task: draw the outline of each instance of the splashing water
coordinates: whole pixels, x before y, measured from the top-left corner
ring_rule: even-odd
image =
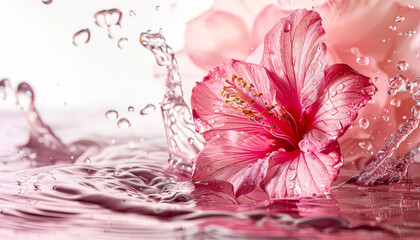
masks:
[[[111,139],[112,144],[96,143],[87,140],[64,144],[41,119],[35,107],[35,97],[33,89],[26,83],[20,83],[14,94],[9,80],[0,80],[0,96],[16,96],[30,129],[30,138],[27,144],[19,148],[28,156],[33,156],[37,167],[19,171],[13,171],[0,175],[0,219],[2,223],[0,239],[31,239],[35,237],[43,239],[134,239],[271,239],[286,238],[295,239],[382,238],[417,237],[420,233],[420,191],[413,187],[408,190],[403,184],[369,187],[348,184],[332,186],[332,197],[309,198],[292,200],[285,199],[258,201],[259,196],[243,196],[236,199],[222,192],[210,189],[204,184],[194,184],[190,182],[191,166],[182,162],[194,157],[205,143],[195,132],[190,110],[183,98],[177,64],[174,54],[160,33],[147,32],[141,35],[140,43],[155,54],[158,64],[167,67],[166,90],[161,106],[167,139]],[[391,182],[400,177],[407,178],[405,174],[418,149],[416,148],[386,170],[390,173],[387,182],[384,178],[376,184]],[[401,91],[409,90],[417,101],[419,85],[414,81],[409,82],[401,76],[394,84]],[[412,117],[417,115],[417,120],[411,121],[402,132],[406,134],[418,122],[419,108],[414,108]],[[118,112],[110,109],[104,114],[108,120],[117,122]],[[139,112],[145,116],[156,109],[155,105],[149,104]],[[167,168],[168,151],[173,161],[177,167]],[[371,142],[365,141],[361,147],[369,148]],[[369,127],[369,122],[362,121],[360,127]],[[341,168],[345,178],[349,169]]]
[[[381,184],[386,184],[399,182],[404,179],[410,181],[408,174],[408,168],[414,161],[414,156],[419,146],[414,149],[403,156],[398,158],[392,158],[394,152],[407,137],[418,127],[420,120],[420,93],[419,88],[420,80],[410,81],[401,75],[397,75],[389,80],[389,87],[388,92],[390,95],[394,95],[398,92],[410,92],[412,97],[416,104],[411,108],[411,116],[402,127],[390,136],[383,149],[379,151],[368,166],[359,173],[352,177],[349,181],[361,185],[369,186]]]
[[[140,34],[140,43],[155,55],[157,64],[166,67],[168,72],[165,83],[166,87],[164,97],[161,103],[161,109],[167,138],[168,148],[171,158],[170,160],[173,165],[183,161],[187,161],[195,157],[204,145],[204,141],[200,135],[196,133],[191,112],[188,106],[184,101],[181,83],[181,78],[178,71],[178,67],[173,50],[167,45],[163,36],[161,33],[153,33],[149,31]],[[188,138],[194,137],[195,140],[193,144],[188,143]]]

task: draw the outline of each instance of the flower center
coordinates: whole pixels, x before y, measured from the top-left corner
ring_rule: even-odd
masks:
[[[221,94],[225,102],[232,111],[242,112],[243,115],[248,117],[249,121],[255,121],[260,122],[263,128],[272,135],[277,138],[285,140],[290,143],[293,147],[297,148],[298,146],[295,136],[299,136],[297,124],[292,115],[282,106],[279,107],[277,104],[269,105],[265,100],[262,93],[258,91],[252,83],[247,83],[243,78],[239,77],[234,73],[229,81],[229,78],[224,81],[228,84],[223,87]]]

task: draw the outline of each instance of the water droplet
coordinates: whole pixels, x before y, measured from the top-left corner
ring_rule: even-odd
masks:
[[[388,113],[389,111],[386,107],[384,110],[385,113]]]
[[[367,129],[369,125],[369,120],[365,118],[361,118],[359,121],[359,126],[364,129]]]
[[[414,55],[414,57],[419,58],[420,54],[417,52],[415,52]]]
[[[188,138],[188,142],[189,144],[193,144],[195,140],[193,139],[195,138],[192,137]]]
[[[395,18],[395,22],[403,22],[405,19],[406,18],[402,16],[398,16]]]
[[[80,46],[81,44],[85,44],[89,42],[90,38],[90,30],[88,29],[83,29],[77,32],[73,35],[73,45],[76,46]]]
[[[374,77],[373,80],[374,83],[378,83],[380,79],[378,78],[380,77]]]
[[[118,112],[114,110],[110,110],[105,113],[106,118],[110,120],[114,120],[118,118]]]
[[[335,108],[333,108],[330,112],[331,115],[334,115],[338,113],[337,109]]]
[[[121,38],[120,38],[118,42],[118,47],[121,49],[125,48],[128,42],[128,39],[125,37]]]
[[[140,112],[141,115],[147,115],[154,111],[155,111],[156,108],[155,105],[151,104],[147,104]]]
[[[331,93],[331,97],[335,97],[337,95],[337,91],[332,91]]]
[[[42,4],[43,3],[46,5],[48,5],[52,3],[54,1],[52,0],[42,0]]]
[[[130,127],[131,125],[128,119],[124,118],[121,118],[117,123],[118,127],[122,129],[126,129]]]
[[[368,141],[361,141],[360,143],[359,141],[359,146],[363,149],[370,150],[372,148],[372,144]]]
[[[384,115],[383,117],[382,117],[384,121],[389,121],[389,116]]]
[[[85,160],[85,164],[89,166],[90,166],[92,161],[91,160],[88,156]]]
[[[129,106],[128,109],[129,112],[133,112],[134,111],[134,107],[133,106]]]
[[[397,68],[401,71],[405,71],[409,68],[409,64],[405,61],[399,61],[397,64]]]
[[[416,34],[416,31],[414,30],[410,30],[406,32],[405,35],[406,37],[410,37]]]
[[[130,10],[129,13],[130,16],[133,17],[136,15],[136,14],[134,10]]]
[[[287,21],[286,19],[285,25],[284,23],[283,31],[285,32],[289,32],[291,28],[291,24],[288,19]]]
[[[387,41],[384,39],[382,39],[381,42],[384,43]]]
[[[364,66],[369,64],[369,58],[364,56],[360,56],[362,57],[358,57],[356,60],[359,65],[363,65]]]
[[[391,105],[396,107],[400,107],[401,103],[401,101],[397,99],[392,99],[390,102]]]
[[[395,31],[397,29],[396,26],[391,25],[390,27],[389,25],[389,28],[391,31]]]
[[[160,6],[158,5],[155,7],[156,11],[159,11],[160,10]]]
[[[412,4],[408,4],[408,7],[411,9],[415,8],[414,7],[414,5]]]

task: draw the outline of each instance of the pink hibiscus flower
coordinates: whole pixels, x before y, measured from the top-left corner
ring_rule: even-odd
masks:
[[[337,140],[346,130],[357,116],[358,112],[377,91],[371,80],[343,64],[336,64],[324,69],[327,63],[326,45],[322,41],[325,32],[321,24],[321,18],[317,12],[304,10],[296,10],[287,17],[280,20],[265,36],[263,57],[260,64],[253,64],[235,60],[225,63],[209,72],[202,82],[198,82],[193,90],[191,101],[196,129],[207,140],[207,144],[193,161],[195,165],[192,179],[197,182],[217,183],[224,182],[223,186],[231,186],[231,191],[235,197],[249,193],[261,187],[272,198],[313,196],[330,192],[330,185],[337,176],[342,162],[342,158]]]

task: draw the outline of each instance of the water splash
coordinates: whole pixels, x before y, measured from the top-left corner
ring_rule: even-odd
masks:
[[[419,147],[419,145],[403,156],[395,158],[392,157],[395,151],[406,138],[418,127],[420,120],[420,93],[419,88],[420,84],[420,80],[411,81],[400,74],[389,80],[388,94],[394,95],[398,92],[410,92],[413,100],[417,103],[411,108],[411,116],[401,128],[392,134],[386,143],[384,148],[380,150],[368,165],[360,172],[351,178],[349,182],[367,186],[395,183],[405,180],[410,182],[410,178],[408,176],[408,168],[414,161],[414,157]]]
[[[205,142],[201,136],[196,132],[191,112],[189,106],[184,102],[181,84],[181,78],[178,71],[178,65],[172,48],[167,45],[162,34],[149,31],[140,34],[140,43],[155,55],[157,64],[161,66],[166,66],[168,72],[165,83],[166,87],[164,97],[161,104],[161,108],[168,145],[169,153],[171,157],[171,161],[176,164],[176,163],[189,160],[195,157],[204,146]],[[192,137],[196,140],[191,145],[188,140],[188,139]]]
[[[23,113],[30,130],[28,143],[17,147],[23,159],[30,160],[34,166],[42,166],[49,165],[60,162],[74,162],[89,147],[98,146],[98,144],[88,140],[77,141],[67,145],[62,142],[54,133],[52,129],[42,120],[35,106],[35,94],[31,86],[27,82],[22,82],[17,87],[14,94],[16,101]],[[5,79],[0,82],[0,91],[9,89],[12,90],[9,80]]]

